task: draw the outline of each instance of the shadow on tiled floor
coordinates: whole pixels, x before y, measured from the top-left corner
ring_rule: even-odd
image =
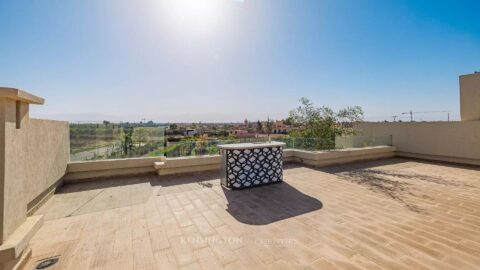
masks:
[[[239,222],[251,225],[266,225],[281,220],[297,216],[323,208],[322,202],[299,191],[287,183],[283,182],[250,189],[236,190],[231,190],[221,187],[224,193],[228,203],[227,211]]]

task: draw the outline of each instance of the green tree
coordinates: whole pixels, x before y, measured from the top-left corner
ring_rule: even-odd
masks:
[[[292,117],[287,117],[284,121],[283,119],[283,123],[286,125],[292,125],[293,123],[292,119],[290,118]]]
[[[208,142],[205,137],[200,137],[195,143],[195,148],[193,149],[196,156],[197,155],[205,155],[207,151]]]
[[[363,111],[361,107],[357,106],[349,107],[342,109],[337,112],[326,106],[316,107],[306,98],[304,97],[300,99],[301,105],[289,113],[289,118],[294,128],[289,134],[293,137],[316,138],[322,139],[325,142],[334,142],[336,135],[350,135],[355,133],[353,129],[353,123],[363,121]]]
[[[139,147],[145,142],[147,141],[148,137],[148,132],[146,128],[143,128],[139,127],[134,129],[132,139],[137,142]]]
[[[126,126],[122,129],[124,129],[124,131],[121,138],[124,155],[128,155],[131,150],[132,150],[133,146],[133,138],[132,140],[133,134],[133,127],[129,126]]]
[[[339,135],[350,134],[354,134],[353,125],[353,123],[360,122],[362,122],[364,114],[362,108],[359,106],[355,106],[351,107],[348,107],[340,110],[337,114],[337,123],[340,129],[341,129],[341,134]]]

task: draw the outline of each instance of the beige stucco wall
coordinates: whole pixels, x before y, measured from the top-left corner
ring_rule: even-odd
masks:
[[[389,158],[394,157],[396,148],[392,146],[377,146],[373,147],[355,148],[350,148],[332,151],[312,151],[294,150],[292,161],[296,163],[305,164],[311,166],[321,167],[326,166],[349,163],[353,162]]]
[[[392,135],[392,143],[397,149],[397,154],[407,156],[462,163],[480,165],[480,121],[465,121],[463,122],[406,122],[384,123],[362,123],[356,124],[355,128],[363,135]]]
[[[57,183],[65,174],[70,155],[69,132],[69,122],[37,119],[31,119],[30,124],[28,128],[27,161],[25,168],[27,172],[26,185],[26,195],[28,202],[32,202],[45,191]]]
[[[3,214],[2,243],[27,219],[27,205],[62,178],[66,170],[66,165],[69,159],[69,131],[67,122],[44,120],[29,119],[27,103],[22,103],[22,119],[21,128],[16,128],[16,120],[15,100],[3,99],[0,103],[1,113],[5,118],[1,123],[0,131],[4,144],[4,157],[0,162],[4,166],[2,175],[3,193]]]
[[[3,126],[5,147],[4,165],[3,182],[4,187],[3,194],[3,200],[4,204],[3,209],[3,219],[2,242],[7,240],[8,236],[12,234],[16,228],[22,224],[26,219],[26,198],[23,193],[25,189],[26,179],[26,172],[22,166],[25,162],[27,155],[27,145],[23,142],[27,142],[27,134],[25,126],[28,126],[28,119],[22,122],[22,129],[16,129],[16,104],[14,100],[2,100],[3,106],[2,114],[5,116],[5,121]],[[21,213],[25,213],[23,216]]]
[[[460,105],[461,109],[460,112],[462,121],[480,120],[480,73],[475,73],[473,74],[463,75],[459,77],[460,91]]]

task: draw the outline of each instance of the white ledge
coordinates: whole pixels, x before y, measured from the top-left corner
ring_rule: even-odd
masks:
[[[228,144],[218,145],[218,148],[223,149],[227,149],[231,150],[236,149],[252,149],[256,148],[275,147],[284,147],[286,144],[282,142],[272,141],[272,142],[252,143],[244,143],[232,144]]]

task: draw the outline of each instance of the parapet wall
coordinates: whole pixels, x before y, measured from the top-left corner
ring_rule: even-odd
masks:
[[[21,130],[14,127],[7,128],[7,132],[5,148],[6,152],[5,167],[5,214],[8,219],[6,219],[5,228],[7,235],[10,234],[25,220],[27,213],[39,203],[43,197],[57,185],[65,173],[69,157],[69,131],[67,122],[33,119],[29,119],[23,123]]]
[[[95,180],[99,177],[129,175],[143,173],[152,173],[156,172],[160,175],[166,175],[188,173],[195,173],[203,171],[212,171],[220,169],[220,155],[210,155],[206,156],[200,156],[169,158],[166,159],[162,157],[154,158],[146,158],[124,159],[101,161],[72,162],[68,164],[67,173],[63,179],[68,182],[88,181]],[[292,162],[314,166],[323,166],[353,162],[358,161],[393,157],[395,148],[390,146],[379,146],[377,147],[356,148],[330,151],[305,151],[293,149],[286,149],[283,153],[283,159],[286,164]],[[158,160],[165,163],[160,166],[154,166],[154,162]]]
[[[26,184],[26,198],[28,202],[27,209],[29,211],[33,210],[38,202],[46,195],[45,192],[51,192],[58,185],[65,174],[70,155],[69,130],[68,122],[37,119],[31,119],[28,129],[27,160],[24,166],[27,173]]]
[[[63,179],[66,182],[71,182],[80,181],[85,179],[123,175],[130,175],[150,173],[156,172],[153,166],[154,162],[164,160],[164,157],[145,157],[143,158],[137,158],[115,159],[108,160],[86,161],[74,161],[69,163],[66,172],[66,174]]]
[[[460,91],[460,113],[462,121],[480,121],[480,73],[477,72],[472,74],[463,75],[459,77]]]
[[[67,122],[33,119],[29,119],[29,104],[43,104],[44,100],[18,89],[0,87],[0,269],[16,269],[21,267],[31,254],[28,244],[29,240],[40,227],[43,221],[42,216],[29,216],[29,211],[34,210],[36,206],[54,190],[55,186],[59,184],[66,171],[67,164],[69,160],[69,130]]]
[[[435,160],[475,165],[480,165],[480,121],[463,121],[461,122],[405,122],[383,123],[359,123],[354,126],[362,135],[392,135],[392,143],[396,148],[396,155],[418,158]]]

